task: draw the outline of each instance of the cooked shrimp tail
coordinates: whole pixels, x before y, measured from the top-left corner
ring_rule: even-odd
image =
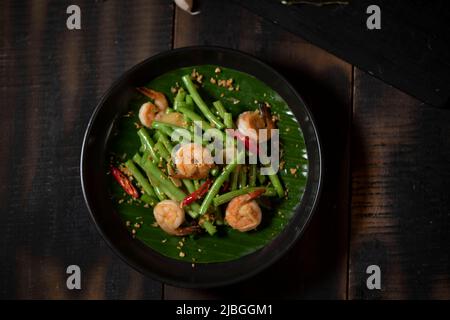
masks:
[[[261,189],[256,190],[247,194],[249,198],[248,202],[249,201],[253,200],[259,197],[263,194],[264,194],[266,190],[265,188],[261,188]]]
[[[163,93],[144,87],[139,87],[138,86],[137,91],[153,100],[154,104],[158,107],[159,111],[166,111],[169,106],[166,98]]]
[[[182,227],[180,227],[174,230],[174,235],[179,236],[185,236],[197,233],[200,233],[202,229],[201,228],[200,226],[196,225],[192,226]]]

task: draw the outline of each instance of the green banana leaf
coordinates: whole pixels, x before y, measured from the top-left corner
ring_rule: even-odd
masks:
[[[226,109],[233,114],[234,119],[240,112],[257,109],[257,101],[267,101],[271,106],[271,112],[279,117],[278,124],[282,154],[280,176],[283,186],[288,190],[287,197],[283,199],[265,198],[271,202],[272,209],[263,209],[263,220],[256,230],[243,233],[226,226],[219,226],[219,232],[213,236],[205,234],[181,238],[169,235],[156,226],[151,208],[130,199],[109,175],[111,198],[126,227],[131,231],[135,223],[143,223],[134,236],[154,250],[168,257],[192,263],[209,263],[233,260],[253,252],[265,246],[281,232],[291,218],[303,195],[307,178],[308,163],[305,144],[302,132],[292,112],[282,98],[268,86],[254,77],[238,71],[221,67],[221,73],[215,73],[216,65],[202,65],[178,69],[162,75],[148,83],[147,87],[164,93],[172,105],[174,97],[171,88],[177,85],[182,85],[181,77],[186,74],[190,74],[194,68],[203,76],[203,84],[199,89],[200,94],[212,109],[212,101],[221,100]],[[138,152],[140,145],[136,125],[139,121],[137,116],[139,108],[148,99],[138,93],[129,103],[129,110],[133,111],[132,115],[124,114],[116,122],[114,132],[108,144],[109,156],[118,161],[124,162]],[[233,79],[234,88],[239,86],[239,91],[231,91],[210,82],[211,77],[218,79]]]

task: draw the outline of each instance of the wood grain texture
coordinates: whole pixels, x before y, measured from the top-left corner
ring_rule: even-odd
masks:
[[[426,1],[416,0],[391,1],[387,0],[366,0],[350,1],[345,5],[316,6],[303,4],[288,6],[282,4],[280,0],[234,0],[273,22],[317,45],[373,75],[430,104],[440,107],[450,108],[450,52],[447,47],[450,40],[450,3],[445,0]],[[381,12],[381,30],[369,30],[365,24],[369,15],[365,12],[370,5],[378,5]]]
[[[349,283],[349,299],[430,299],[450,299],[450,293],[450,165],[450,111],[426,107],[413,98],[356,69],[354,80],[354,110],[352,134],[352,202]],[[372,264],[380,265],[382,275],[382,289],[370,291],[366,287],[366,267]]]
[[[79,163],[82,139],[89,117],[104,91],[128,68],[155,53],[172,48],[173,4],[164,0],[150,1],[133,1],[133,5],[117,1],[77,1],[82,13],[82,31],[69,31],[66,27],[66,9],[71,1],[1,1],[0,6],[1,17],[0,82],[0,149],[0,235],[0,298],[87,298],[91,299],[110,298],[160,298],[162,293],[161,284],[144,277],[119,260],[106,245],[91,222],[82,196],[79,175]],[[71,264],[80,265],[82,272],[82,291],[69,291],[65,288],[66,267]]]
[[[234,48],[253,54],[266,61],[284,74],[304,97],[310,106],[319,126],[323,133],[322,138],[326,155],[326,176],[322,200],[317,213],[302,239],[284,258],[266,271],[252,279],[240,284],[228,287],[210,290],[189,290],[165,286],[165,299],[192,299],[233,297],[238,298],[345,298],[347,285],[347,236],[349,184],[349,134],[351,114],[351,66],[320,49],[285,31],[265,21],[239,6],[221,1],[209,0],[200,2],[201,15],[191,16],[176,10],[174,42],[176,48],[191,45],[216,45]]]
[[[244,9],[238,5],[218,0],[199,0],[201,15],[191,16],[176,9],[175,24],[172,1],[76,1],[82,11],[82,31],[66,30],[66,9],[71,1],[0,1],[0,251],[0,298],[87,299],[263,298],[328,298],[332,299],[425,298],[450,299],[450,293],[450,139],[450,111],[428,108],[415,99],[357,69],[352,73],[352,67],[338,58]],[[325,152],[325,184],[319,208],[303,237],[289,253],[267,271],[241,284],[212,290],[187,290],[163,285],[136,272],[116,257],[105,244],[91,222],[82,196],[79,178],[79,160],[82,138],[89,117],[104,91],[129,67],[158,52],[172,48],[198,44],[217,45],[239,49],[258,56],[283,73],[303,96],[317,120]],[[71,264],[78,264],[82,270],[82,291],[67,291],[65,268]],[[382,291],[366,290],[366,267],[371,264],[379,264],[382,271]],[[411,24],[416,15],[401,18]],[[302,14],[318,10],[308,7]],[[439,41],[432,37],[431,43],[440,46]],[[401,5],[392,3],[397,11]],[[412,55],[420,56],[418,48]]]

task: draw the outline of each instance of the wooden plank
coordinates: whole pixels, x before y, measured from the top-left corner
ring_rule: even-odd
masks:
[[[450,108],[450,52],[447,47],[450,40],[450,4],[447,0],[424,1],[405,1],[371,0],[348,1],[347,5],[314,6],[305,4],[288,6],[281,4],[281,0],[234,0],[246,7],[288,30],[323,48],[354,65],[432,105]],[[368,30],[366,26],[367,12],[368,5],[378,5],[381,10],[381,30]]]
[[[450,171],[449,167],[450,151],[450,111],[425,107],[417,100],[356,69],[354,80],[354,111],[352,135],[352,202],[349,283],[349,298],[356,299],[382,298],[387,299],[450,299],[450,214]],[[366,286],[366,267],[374,263],[382,269],[381,290],[368,290]]]
[[[91,112],[108,86],[128,68],[149,56],[172,47],[173,4],[164,0],[146,1],[134,1],[132,6],[120,1],[77,1],[82,13],[82,30],[69,32],[66,28],[66,3],[58,1],[2,1],[0,5],[2,42],[0,57],[1,74],[0,83],[0,120],[0,182],[0,298],[161,298],[162,284],[144,277],[119,260],[105,244],[91,222],[82,196],[79,177],[79,161],[82,138]],[[65,286],[66,266],[77,263],[82,269],[82,291],[68,291]]]
[[[309,104],[321,130],[327,164],[323,197],[318,211],[303,237],[290,253],[268,270],[253,279],[231,287],[207,290],[189,290],[165,286],[165,299],[189,299],[233,297],[270,298],[346,298],[347,262],[347,251],[349,179],[349,133],[351,114],[351,66],[320,49],[265,21],[239,6],[221,1],[208,0],[200,3],[201,15],[191,16],[177,10],[175,21],[175,47],[194,45],[217,45],[235,48],[254,54],[274,66],[290,79]]]

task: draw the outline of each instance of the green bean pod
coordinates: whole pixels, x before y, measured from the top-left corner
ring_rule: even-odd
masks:
[[[148,132],[145,128],[140,128],[137,133],[140,139],[142,145],[144,146],[144,150],[149,152],[150,155],[154,162],[158,162],[159,157],[154,149],[154,143]]]
[[[136,180],[141,187],[148,196],[156,197],[156,195],[152,187],[149,182],[139,170],[135,165],[132,160],[128,160],[124,163],[126,167]]]
[[[236,167],[241,159],[244,155],[244,153],[240,153],[233,161],[233,162],[227,165],[219,176],[214,182],[204,199],[200,208],[199,215],[202,215],[206,213],[214,198],[219,191],[222,185],[233,171]]]
[[[252,164],[250,165],[249,180],[249,186],[252,187],[256,186],[257,170],[257,166],[256,164]]]
[[[226,111],[222,103],[218,99],[218,101],[213,102],[213,105],[217,111],[217,112],[221,118],[225,120],[225,115]]]
[[[284,195],[284,190],[280,180],[279,179],[278,174],[274,173],[276,174],[273,174],[269,175],[269,178],[276,191],[278,195],[278,197],[282,198]]]
[[[184,105],[185,96],[186,98],[186,93],[184,89],[182,88],[181,87],[178,91],[176,96],[174,100],[174,105],[173,105],[175,110],[178,110],[178,108],[180,105],[180,103],[183,103]]]
[[[204,115],[215,127],[219,129],[223,129],[225,128],[223,123],[218,119],[216,117],[211,111],[206,104],[199,94],[189,75],[184,75],[182,78],[183,82],[188,90],[190,95],[196,104]]]
[[[140,198],[141,201],[145,203],[150,205],[152,207],[156,206],[157,202],[158,204],[158,199],[154,198],[156,197],[149,196],[149,195],[145,193]]]
[[[256,191],[260,190],[264,190],[266,191],[262,194],[265,196],[271,196],[269,197],[277,196],[277,192],[274,188],[260,187],[248,187],[233,191],[229,192],[216,197],[213,199],[213,203],[216,207],[226,203],[230,201],[234,198],[243,195]]]
[[[239,167],[238,165],[232,173],[231,178],[231,185],[230,189],[232,190],[236,190],[238,187],[240,169],[240,165]]]
[[[239,184],[240,188],[243,188],[247,186],[247,166],[242,166],[240,171],[239,180]]]
[[[234,127],[233,119],[232,118],[232,114],[230,113],[225,113],[224,116],[224,123],[226,127],[226,128],[231,129],[235,128]]]

